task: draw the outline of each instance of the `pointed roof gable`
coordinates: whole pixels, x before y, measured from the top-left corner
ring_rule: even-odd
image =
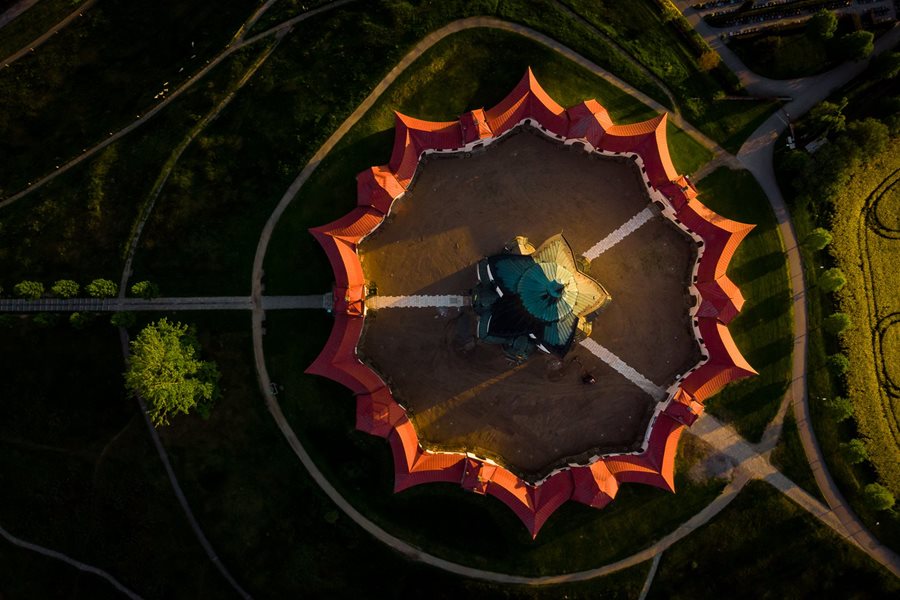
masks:
[[[565,110],[550,97],[539,84],[530,66],[517,86],[497,105],[485,111],[487,122],[494,136],[499,136],[511,129],[527,118],[533,119],[546,129],[560,136],[564,136],[568,129],[568,117]]]

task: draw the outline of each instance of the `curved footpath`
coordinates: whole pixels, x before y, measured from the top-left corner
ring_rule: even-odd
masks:
[[[385,544],[410,558],[458,575],[501,583],[544,585],[588,580],[639,564],[651,559],[714,517],[734,498],[751,477],[765,479],[844,537],[849,535],[833,512],[810,496],[772,467],[764,456],[734,432],[708,416],[699,423],[706,423],[697,432],[738,465],[735,478],[713,502],[674,531],[644,550],[618,561],[595,569],[554,576],[531,577],[492,572],[451,562],[429,554],[409,543],[390,534],[363,515],[346,500],[323,475],[296,436],[271,390],[271,383],[265,363],[262,337],[265,314],[262,302],[265,253],[276,224],[290,203],[324,158],[353,126],[374,104],[381,95],[422,53],[448,35],[471,28],[488,27],[512,31],[544,44],[606,79],[659,111],[667,109],[559,42],[526,27],[487,17],[474,17],[453,22],[427,36],[406,55],[312,157],[282,197],[263,229],[257,248],[252,275],[252,336],[257,375],[268,409],[294,452],[317,484],[341,510],[363,529]],[[687,123],[681,120],[680,126],[698,137],[703,144],[720,155],[732,156]],[[782,417],[787,407],[784,403],[779,413]],[[767,442],[774,443],[772,435],[766,435]],[[805,333],[805,319],[799,326]],[[779,426],[768,428],[777,434]]]

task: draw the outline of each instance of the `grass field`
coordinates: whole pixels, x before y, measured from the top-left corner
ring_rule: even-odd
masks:
[[[46,173],[133,120],[158,101],[152,97],[166,85],[172,90],[225,45],[255,4],[255,0],[241,0],[217,6],[201,2],[176,2],[172,0],[137,4],[124,0],[103,0],[41,47],[40,51],[0,71],[0,95],[4,100],[0,114],[0,128],[6,132],[0,139],[0,153],[6,158],[0,166],[0,189],[5,197]]]
[[[530,64],[549,94],[565,107],[592,96],[606,106],[614,120],[625,123],[651,118],[656,113],[606,82],[544,47],[516,35],[492,30],[475,30],[461,33],[444,40],[423,56],[394,83],[326,158],[289,207],[276,228],[267,258],[267,288],[270,293],[320,293],[330,285],[331,271],[316,243],[307,232],[308,227],[326,223],[346,213],[355,203],[355,175],[369,166],[388,162],[393,142],[393,110],[431,120],[453,119],[466,110],[496,104],[512,89]],[[709,159],[709,153],[691,138],[671,128],[671,151],[679,168],[692,170]]]
[[[811,495],[824,503],[824,499],[817,485],[809,463],[805,455],[795,419],[790,409],[785,417],[782,432],[778,442],[770,457],[772,464],[791,480]]]
[[[96,156],[4,209],[0,218],[3,234],[0,238],[0,283],[8,290],[21,279],[35,279],[43,281],[47,287],[57,278],[70,278],[85,282],[101,276],[118,281],[123,264],[126,243],[142,202],[151,189],[154,179],[172,150],[186,132],[221,96],[222,92],[237,75],[247,56],[238,52],[213,71],[204,85],[189,90],[152,121],[129,136],[111,145]]]
[[[0,359],[4,365],[4,376],[0,382],[0,488],[4,489],[0,510],[0,524],[13,535],[65,553],[77,559],[114,573],[123,584],[153,598],[182,593],[190,596],[227,594],[227,590],[194,538],[172,494],[167,479],[133,400],[125,396],[121,383],[122,359],[116,330],[101,320],[84,331],[75,331],[66,324],[42,330],[24,321],[0,337]],[[90,576],[74,577],[70,569],[54,568],[40,576],[42,559],[21,571],[0,568],[0,592],[11,594],[28,582],[17,578],[34,575],[34,589],[24,597],[36,597],[38,586],[46,585],[61,595],[66,591],[103,589]],[[3,543],[0,553],[11,556],[15,564],[23,559]]]
[[[651,590],[649,598],[801,598],[822,597],[885,598],[899,593],[900,583],[890,573],[765,483],[754,480],[748,484],[735,501],[713,520],[664,554]]]
[[[774,111],[778,103],[765,100],[727,100],[720,97],[728,93],[727,86],[710,72],[701,70],[694,50],[673,25],[663,21],[661,10],[653,0],[635,0],[630,2],[604,3],[587,0],[563,0],[566,5],[616,41],[632,56],[668,85],[678,103],[678,107],[687,119],[730,152],[735,153],[752,131]]]
[[[623,485],[613,503],[601,511],[570,502],[555,512],[534,542],[521,522],[498,500],[473,494],[451,484],[423,485],[393,495],[393,465],[388,444],[384,440],[354,430],[355,405],[351,393],[333,382],[301,373],[324,343],[332,325],[330,317],[324,314],[268,313],[265,347],[270,376],[283,388],[277,397],[297,434],[328,478],[357,508],[391,532],[441,556],[478,567],[531,574],[568,572],[600,565],[628,555],[649,545],[710,502],[724,486],[720,480],[691,481],[686,473],[703,455],[692,436],[684,436],[677,464],[676,495],[642,485]],[[294,333],[303,330],[303,338]]]
[[[728,327],[746,359],[758,371],[758,375],[730,385],[706,404],[711,413],[732,423],[740,433],[753,442],[759,441],[765,427],[775,414],[790,381],[793,340],[789,283],[783,245],[772,210],[764,193],[750,173],[746,171],[735,172],[722,167],[698,182],[701,202],[728,218],[757,225],[738,248],[727,273],[739,287],[746,301],[742,311]]]
[[[816,75],[834,65],[829,59],[826,45],[823,41],[812,38],[802,31],[748,39],[734,39],[728,45],[752,71],[771,79],[786,79]]]

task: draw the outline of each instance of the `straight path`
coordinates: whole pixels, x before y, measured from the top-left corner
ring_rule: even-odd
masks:
[[[366,308],[375,309],[406,308],[460,308],[470,304],[470,297],[459,295],[407,295],[405,296],[375,296],[366,300]]]
[[[8,68],[13,63],[28,54],[51,38],[51,37],[70,24],[76,19],[82,16],[83,12],[89,9],[96,4],[97,0],[87,0],[73,11],[43,34],[15,53],[7,57],[0,61],[4,68]]]
[[[220,296],[218,297],[166,297],[150,299],[134,298],[83,298],[61,299],[49,298],[34,300],[12,299],[0,299],[0,313],[69,312],[174,311],[219,310],[252,310],[254,306],[250,296]],[[260,298],[263,310],[311,309],[320,309],[327,308],[324,295],[306,295],[302,296],[264,296]]]
[[[107,581],[120,592],[132,600],[140,600],[141,597],[123,585],[111,575],[105,571],[72,558],[60,552],[25,541],[7,532],[4,528],[0,527],[0,535],[11,544],[63,562],[81,571],[93,574],[99,576]]]
[[[607,236],[598,242],[582,255],[591,262],[603,253],[607,251],[620,242],[626,237],[637,230],[655,216],[654,210],[649,205]]]
[[[666,391],[655,384],[622,360],[608,349],[601,345],[591,338],[587,338],[579,343],[591,353],[641,389],[657,401],[662,401],[666,396]]]
[[[663,554],[663,552],[659,552],[654,556],[647,576],[639,596],[637,600],[646,600],[648,594],[651,588],[652,583],[658,569],[659,564]]]

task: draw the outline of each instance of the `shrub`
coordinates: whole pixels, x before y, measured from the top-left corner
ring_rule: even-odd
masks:
[[[812,251],[819,251],[826,247],[833,239],[831,234],[826,228],[818,227],[810,232],[803,240],[803,246]]]
[[[831,334],[836,335],[850,328],[852,322],[850,316],[847,314],[842,312],[838,312],[831,315],[824,320],[824,329]]]
[[[823,8],[814,14],[812,18],[807,22],[806,27],[808,33],[811,37],[823,40],[827,40],[832,38],[837,28],[838,23],[837,18],[833,12],[827,9]]]
[[[72,280],[57,280],[51,288],[51,292],[56,296],[64,299],[77,297],[81,288],[78,283]]]
[[[826,292],[833,292],[842,288],[846,283],[846,277],[841,269],[834,267],[823,272],[819,280],[819,285],[822,290]]]
[[[13,290],[16,296],[25,299],[35,300],[40,298],[44,292],[44,287],[42,283],[28,280],[24,280],[14,286]]]
[[[88,313],[78,312],[74,312],[69,315],[69,321],[72,326],[77,329],[82,329],[86,327],[94,318],[93,314]]]
[[[849,443],[841,444],[841,449],[847,461],[853,464],[858,464],[868,459],[868,455],[865,444],[861,439],[852,439]]]
[[[849,60],[859,61],[866,58],[874,51],[874,34],[867,31],[857,31],[841,36],[837,41],[837,47],[839,54]]]
[[[131,286],[131,291],[132,295],[147,299],[151,299],[159,296],[160,292],[159,288],[156,284],[149,281],[142,281],[136,283]]]
[[[98,298],[110,298],[115,297],[118,293],[118,286],[112,281],[105,279],[95,279],[85,287],[86,290],[91,297]]]
[[[824,405],[830,416],[837,422],[841,422],[847,419],[853,415],[853,406],[849,399],[839,396],[829,399],[824,399]]]
[[[877,483],[873,483],[866,486],[863,490],[863,496],[867,505],[874,510],[880,511],[887,510],[893,507],[895,503],[895,499],[892,493],[887,488]]]
[[[848,358],[842,352],[828,356],[826,363],[828,369],[834,376],[839,377],[844,375],[849,371],[850,365]]]
[[[9,314],[0,314],[0,328],[6,329],[10,329],[15,325],[18,320],[17,316]]]

